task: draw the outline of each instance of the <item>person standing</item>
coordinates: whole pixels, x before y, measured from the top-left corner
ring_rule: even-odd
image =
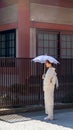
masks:
[[[54,119],[53,115],[54,107],[54,94],[55,84],[57,89],[58,87],[58,83],[57,74],[53,65],[53,63],[52,63],[47,60],[45,63],[45,65],[48,69],[46,73],[47,74],[44,74],[42,75],[43,83],[44,99],[45,107],[45,113],[49,115],[43,119],[45,120],[53,120]]]

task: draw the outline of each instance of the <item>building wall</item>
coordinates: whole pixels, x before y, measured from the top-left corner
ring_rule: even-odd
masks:
[[[36,29],[39,28],[53,29],[57,30],[57,27],[59,31],[61,28],[65,30],[66,29],[73,29],[72,24],[73,26],[73,9],[69,7],[68,9],[68,5],[67,3],[67,7],[63,7],[51,5],[42,4],[30,3],[30,5],[29,4],[29,0],[21,0],[17,3],[19,4],[8,5],[5,7],[0,8],[0,31],[15,28],[17,29],[17,39],[16,43],[17,49],[17,57],[35,57],[36,55]],[[35,23],[39,23],[40,24],[35,24]],[[29,8],[30,7],[30,10]],[[40,26],[37,26],[38,25]],[[46,26],[43,26],[44,25]]]
[[[16,3],[15,5],[4,7],[6,8],[1,8],[0,11],[0,25],[8,24],[12,23],[16,23],[18,20],[18,5]]]
[[[18,54],[20,55],[17,55],[21,58],[22,56],[22,58],[26,58],[30,57],[30,12],[29,5],[30,7],[29,3],[30,5],[29,0],[19,0],[18,9],[19,9],[18,12]]]
[[[29,9],[29,0],[21,0],[21,1],[19,0],[17,4],[12,3],[12,4],[11,6],[9,0],[7,0],[7,2],[5,2],[5,0],[4,1],[4,3],[8,6],[3,5],[5,6],[1,8],[0,9],[0,31],[8,30],[13,29],[19,30],[15,32],[18,34],[16,34],[17,38],[16,37],[17,41],[16,42],[17,46],[16,44],[17,50],[15,51],[19,51],[15,53],[18,55],[16,56],[21,58],[24,57],[22,58],[27,57],[31,56],[28,54],[30,54],[29,49],[30,51],[30,24]],[[16,2],[18,1],[16,0],[15,0]]]
[[[30,56],[31,58],[36,56],[36,29],[34,28],[30,28]]]
[[[42,22],[51,23],[62,24],[73,25],[73,16],[72,18],[73,14],[73,9],[69,8],[54,6],[45,5],[41,4],[37,4],[31,3],[30,6],[30,19],[31,21]]]
[[[50,5],[64,7],[73,8],[73,0],[30,0],[31,3],[34,3],[46,5]]]
[[[34,28],[31,28],[30,35],[30,55],[31,57],[35,57],[36,55],[36,43],[37,45],[35,38],[36,40],[36,29],[38,29],[38,28],[51,30],[51,29],[53,30],[64,31],[62,30],[67,31],[67,30],[71,31],[69,30],[73,31],[73,16],[72,18],[73,14],[73,9],[71,8],[62,7],[56,6],[47,5],[39,4],[31,3],[30,6],[30,20],[32,23],[32,27]]]

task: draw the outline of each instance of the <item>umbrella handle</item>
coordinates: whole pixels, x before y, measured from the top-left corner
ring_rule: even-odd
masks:
[[[44,63],[44,65],[44,76],[45,74],[46,68]]]

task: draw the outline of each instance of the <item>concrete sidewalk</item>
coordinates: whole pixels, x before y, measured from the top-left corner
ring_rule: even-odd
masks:
[[[8,129],[13,130],[73,130],[73,109],[69,110],[71,109],[67,110],[61,110],[55,111],[55,120],[51,121],[44,121],[44,119],[45,115],[43,111],[35,112],[20,114],[15,114],[3,116],[0,116],[0,130],[10,130]]]

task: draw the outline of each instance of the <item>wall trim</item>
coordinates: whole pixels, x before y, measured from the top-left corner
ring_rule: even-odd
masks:
[[[2,31],[14,29],[18,28],[18,24],[17,23],[14,23],[10,24],[0,25],[0,31]]]
[[[39,22],[31,21],[30,23],[30,27],[33,28],[44,29],[55,30],[66,31],[70,31],[71,32],[72,31],[73,33],[73,25],[68,25],[64,24],[66,25],[62,24],[53,24],[49,23]]]

